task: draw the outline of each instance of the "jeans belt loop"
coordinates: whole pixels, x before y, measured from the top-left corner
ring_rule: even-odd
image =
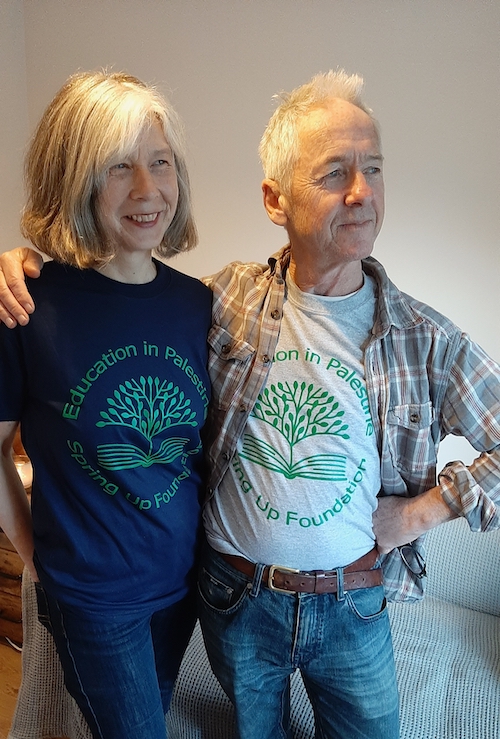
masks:
[[[337,601],[341,602],[345,600],[344,585],[344,570],[342,567],[336,569],[337,579],[337,591],[336,598],[337,596]]]
[[[250,596],[257,597],[259,593],[261,588],[263,575],[266,565],[258,562],[255,566],[255,570],[253,579],[252,583],[252,587],[250,591]]]

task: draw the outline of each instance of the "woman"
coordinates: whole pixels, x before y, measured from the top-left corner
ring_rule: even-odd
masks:
[[[179,121],[169,104],[152,88],[125,74],[85,73],[70,78],[45,110],[26,156],[27,205],[22,218],[23,234],[54,260],[31,285],[38,310],[27,330],[1,331],[0,406],[2,454],[0,469],[0,524],[18,550],[36,583],[40,617],[54,635],[68,687],[90,725],[93,736],[102,739],[159,739],[165,736],[165,717],[175,677],[195,620],[192,590],[199,523],[199,503],[203,472],[201,434],[209,399],[206,337],[210,322],[211,294],[202,284],[153,259],[153,250],[165,258],[195,245],[196,236]],[[20,421],[24,444],[34,467],[31,515],[13,467],[10,447]]]

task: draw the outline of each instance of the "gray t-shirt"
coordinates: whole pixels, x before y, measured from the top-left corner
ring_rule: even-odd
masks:
[[[232,462],[220,486],[204,510],[204,520],[209,542],[218,551],[242,556],[251,561],[282,565],[303,570],[328,569],[347,565],[373,548],[372,515],[380,485],[380,462],[367,397],[363,363],[364,349],[372,330],[375,308],[375,288],[372,279],[365,276],[364,286],[352,295],[340,299],[302,293],[291,279],[287,278],[287,295],[279,340],[266,386],[252,411]]]

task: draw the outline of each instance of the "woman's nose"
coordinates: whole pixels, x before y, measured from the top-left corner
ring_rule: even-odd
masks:
[[[131,194],[131,198],[142,199],[148,199],[152,197],[156,194],[157,190],[156,184],[153,176],[148,168],[144,167],[139,167],[134,170]]]

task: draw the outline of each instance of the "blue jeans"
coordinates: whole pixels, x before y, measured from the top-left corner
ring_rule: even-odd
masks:
[[[399,739],[399,703],[389,621],[382,586],[326,595],[274,592],[260,583],[263,566],[258,565],[252,581],[227,563],[207,545],[203,555],[199,583],[199,615],[209,658],[215,674],[234,705],[237,725],[240,739],[290,739],[289,700],[289,677],[296,669],[300,670],[314,712],[316,736],[322,739]]]
[[[165,715],[170,703],[173,687],[183,655],[194,626],[196,615],[195,601],[192,595],[162,610],[135,618],[115,614],[93,615],[68,606],[54,599],[37,582],[37,595],[40,620],[53,634],[63,669],[66,687],[76,701],[87,721],[95,739],[166,739]]]

